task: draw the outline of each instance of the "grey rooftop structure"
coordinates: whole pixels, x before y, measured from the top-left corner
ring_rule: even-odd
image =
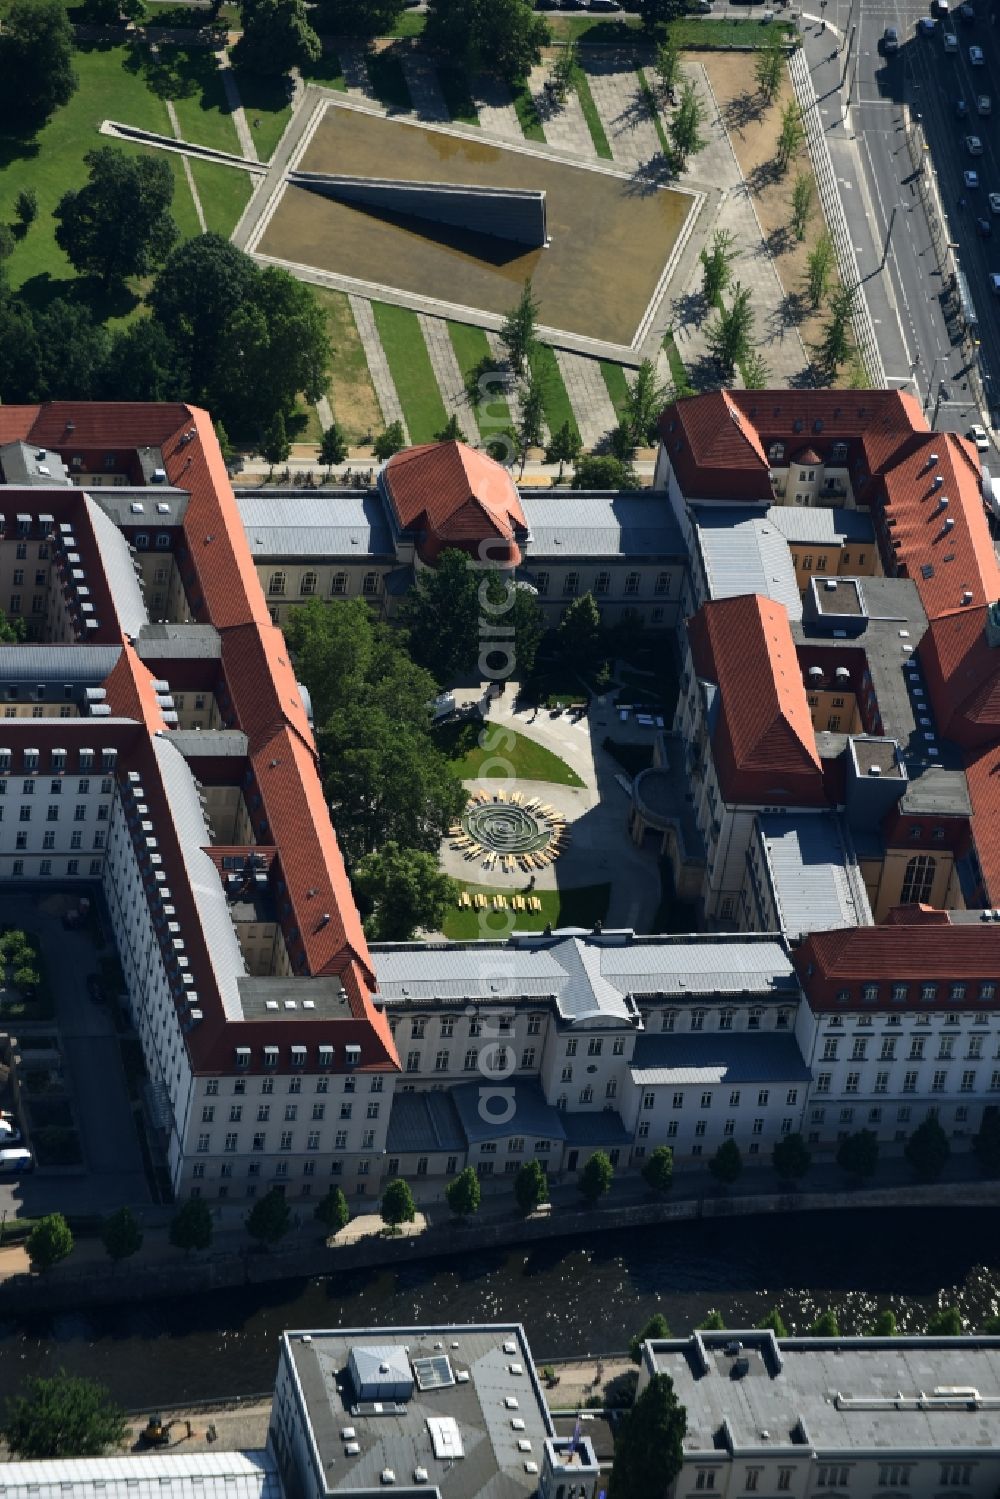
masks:
[[[141,659],[148,661],[159,659],[194,659],[221,660],[221,637],[215,627],[208,624],[160,622],[144,625],[136,642],[136,649]]]
[[[1000,1337],[799,1338],[776,1339],[772,1333],[730,1331],[723,1334],[700,1332],[685,1340],[658,1340],[644,1345],[645,1374],[664,1373],[672,1378],[678,1399],[688,1412],[684,1453],[759,1455],[782,1452],[848,1458],[969,1454],[979,1460],[993,1458],[1000,1443]],[[726,1347],[738,1341],[740,1368]]]
[[[440,1326],[338,1330],[284,1333],[273,1425],[282,1431],[281,1391],[285,1372],[291,1377],[290,1398],[305,1425],[309,1472],[300,1471],[298,1491],[308,1499],[315,1495],[390,1492],[438,1494],[450,1499],[527,1499],[537,1493],[546,1444],[555,1435],[523,1329],[517,1325]],[[390,1381],[390,1396],[370,1399],[369,1382]],[[354,1383],[359,1373],[365,1377],[360,1399]]]
[[[873,523],[869,512],[843,508],[830,508],[820,505],[811,506],[773,505],[766,511],[766,519],[791,543],[826,545],[853,543],[875,543]]]
[[[17,698],[21,687],[29,688],[32,697],[40,701],[67,696],[71,701],[80,697],[86,688],[98,688],[111,673],[120,658],[122,649],[119,645],[47,644],[30,643],[6,644],[0,652],[0,687],[7,698]]]
[[[636,1086],[729,1085],[743,1083],[809,1082],[811,1075],[793,1035],[729,1033],[679,1033],[643,1035],[637,1038],[629,1071]]]
[[[810,932],[874,924],[863,878],[858,867],[848,831],[838,815],[828,812],[816,814],[757,814],[758,841],[778,915],[779,928],[788,940],[795,943]]]
[[[783,605],[793,622],[802,618],[802,604],[793,562],[786,538],[767,518],[748,512],[747,507],[692,506],[690,510],[694,531],[694,550],[691,560],[692,569],[699,581],[697,587],[698,601],[723,599],[752,594],[761,595]]]
[[[565,496],[539,495],[537,491],[521,490],[520,497],[530,536],[524,547],[529,566],[541,558],[571,561],[582,557],[673,560],[686,558],[686,548],[676,518],[663,496],[655,492],[625,493],[568,492]]]
[[[0,475],[4,484],[12,486],[36,486],[49,488],[72,483],[60,454],[20,441],[16,441],[0,446]]]
[[[100,507],[104,514],[118,526],[153,535],[158,531],[167,531],[179,527],[183,522],[189,502],[188,491],[173,488],[164,483],[141,487],[125,486],[87,488],[87,493]]]
[[[276,1464],[268,1451],[176,1451],[138,1455],[111,1454],[95,1458],[1,1463],[0,1468],[0,1496],[4,1499],[193,1499],[283,1499]]]
[[[396,550],[381,493],[374,488],[368,492],[346,491],[313,495],[263,496],[244,492],[237,495],[237,503],[253,558],[342,559],[363,564],[373,557],[393,557]]]

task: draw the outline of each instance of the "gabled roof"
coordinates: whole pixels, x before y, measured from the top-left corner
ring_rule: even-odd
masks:
[[[521,560],[517,537],[528,529],[518,493],[508,471],[488,456],[458,441],[420,445],[397,453],[388,462],[380,476],[401,530],[420,533],[417,546],[424,560],[431,561],[447,545],[473,551],[483,542],[493,542],[485,560],[499,564],[508,560],[515,565]]]
[[[741,410],[731,391],[718,391],[676,401],[667,407],[659,420],[659,434],[685,497],[771,502],[773,496],[766,453],[756,430]]]
[[[994,741],[1000,734],[1000,650],[989,645],[987,638],[987,607],[982,606],[949,613],[930,621],[918,651],[940,732],[965,747],[971,748]]]
[[[892,921],[883,925],[809,934],[792,957],[812,1010],[842,1009],[872,1003],[865,996],[865,985],[881,985],[875,1004],[890,1000],[889,985],[907,985],[906,997],[892,1003],[927,1010],[957,1007],[952,984],[996,983],[1000,965],[1000,926],[984,923],[948,924],[947,932],[924,906],[896,907]],[[924,998],[923,986],[936,984],[934,998]],[[965,998],[979,1000],[978,992],[970,992]]]
[[[781,606],[757,594],[706,603],[687,624],[696,673],[718,687],[719,711],[712,742],[720,788],[727,803],[772,804],[820,805],[825,802],[821,762],[787,613]]]

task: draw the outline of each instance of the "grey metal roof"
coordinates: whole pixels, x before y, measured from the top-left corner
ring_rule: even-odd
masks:
[[[73,1458],[0,1464],[0,1495],[5,1499],[189,1499],[196,1494],[206,1499],[281,1499],[281,1486],[275,1463],[266,1451],[212,1451],[132,1455],[117,1454],[85,1459]]]
[[[766,512],[766,518],[790,542],[825,544],[852,542],[874,542],[874,532],[870,513],[842,508],[828,508],[821,505],[815,506],[773,505]]]
[[[645,557],[686,557],[686,549],[678,523],[664,495],[647,490],[640,493],[600,494],[573,492],[557,495],[522,492],[521,501],[531,538],[523,546],[528,565],[542,558],[572,560],[583,557],[619,558],[633,561]]]
[[[133,565],[130,547],[123,534],[116,525],[89,496],[85,494],[84,499],[100,556],[101,570],[111,594],[122,634],[135,638],[149,621],[140,584]]]
[[[781,941],[734,941],[707,939],[676,941],[651,939],[602,949],[602,972],[619,989],[638,995],[660,993],[684,997],[714,993],[755,998],[766,995],[797,993],[798,982],[786,949]]]
[[[416,1493],[415,1468],[426,1469],[425,1492],[437,1488],[445,1499],[527,1499],[538,1492],[538,1475],[525,1471],[526,1460],[542,1466],[545,1440],[554,1433],[523,1330],[516,1325],[313,1330],[305,1343],[301,1332],[286,1333],[284,1346],[293,1368],[293,1380],[304,1409],[314,1462],[321,1467],[315,1487],[336,1494],[385,1492],[381,1474],[389,1468],[395,1476],[394,1488],[410,1494]],[[337,1383],[355,1348],[373,1344],[404,1347],[409,1359],[447,1356],[454,1374],[469,1375],[453,1384],[422,1391],[417,1388],[400,1409],[374,1414],[352,1411]],[[427,1418],[449,1417],[456,1421],[464,1455],[459,1459],[435,1457]],[[347,1454],[341,1432],[345,1426],[353,1427],[359,1452]],[[519,1442],[530,1442],[530,1452],[519,1449]],[[517,1400],[516,1409],[507,1408],[507,1399]],[[512,1421],[524,1422],[522,1429],[514,1429]]]
[[[214,626],[205,624],[181,623],[148,623],[143,629],[136,644],[137,653],[143,660],[164,659],[221,659],[221,636]]]
[[[837,814],[828,812],[811,815],[759,814],[755,820],[761,839],[769,880],[778,911],[781,932],[793,943],[811,932],[874,924],[866,890],[846,828]]]
[[[247,755],[249,739],[243,731],[234,729],[198,730],[179,730],[171,730],[171,741],[186,756],[223,757],[242,758]]]
[[[378,490],[287,496],[238,494],[237,501],[252,554],[257,557],[357,560],[361,562],[373,556],[392,557],[394,546],[382,499]]]
[[[351,1007],[340,980],[334,976],[316,977],[300,975],[253,975],[238,978],[238,986],[243,1016],[248,1019],[264,1019],[274,1017],[318,1020],[351,1018]]]
[[[667,1340],[650,1345],[656,1369],[671,1376],[677,1398],[687,1411],[686,1452],[718,1452],[716,1437],[725,1422],[728,1441],[743,1457],[789,1447],[801,1422],[807,1453],[846,1455],[852,1461],[871,1454],[882,1460],[907,1456],[931,1458],[957,1452],[992,1461],[1000,1439],[1000,1339],[980,1337],[945,1338],[837,1339],[790,1338],[768,1343],[771,1336],[755,1331],[738,1331],[749,1370],[740,1378],[732,1377],[732,1360],[722,1349],[735,1333],[702,1333],[689,1340]],[[925,1398],[918,1409],[918,1396],[949,1388],[977,1389],[985,1400]],[[801,1437],[796,1452],[804,1453]]]
[[[186,491],[163,485],[148,486],[124,486],[87,488],[87,494],[117,526],[135,528],[153,535],[158,530],[169,530],[182,525],[190,497]],[[134,510],[132,505],[141,505],[141,511]]]
[[[794,1036],[769,1033],[684,1033],[645,1035],[637,1036],[630,1071],[633,1081],[637,1086],[702,1085],[747,1083],[808,1082],[811,1076]]]
[[[97,686],[104,682],[117,663],[122,651],[122,646],[104,645],[26,643],[5,645],[0,652],[0,681],[6,684],[29,683],[33,686],[44,684],[72,685],[76,687]]]
[[[618,1111],[601,1109],[593,1112],[579,1112],[561,1111],[566,1143],[570,1146],[627,1147],[632,1144],[632,1137],[625,1127]]]
[[[460,1121],[449,1091],[435,1090],[417,1093],[394,1093],[387,1133],[386,1149],[389,1154],[428,1153],[464,1150],[466,1142]]]
[[[492,1086],[485,1078],[475,1082],[460,1084],[449,1091],[467,1142],[472,1144],[516,1134],[531,1137],[561,1140],[565,1138],[565,1114],[547,1102],[538,1082],[511,1079],[504,1082],[502,1088]]]
[[[67,486],[70,482],[64,462],[58,453],[42,449],[33,444],[17,441],[0,446],[0,469],[3,483],[12,486],[30,486],[48,488]]]
[[[792,620],[802,619],[802,603],[788,542],[777,528],[759,515],[748,515],[745,507],[691,506],[695,530],[695,540],[705,577],[709,600],[722,599],[756,593],[783,604]]]

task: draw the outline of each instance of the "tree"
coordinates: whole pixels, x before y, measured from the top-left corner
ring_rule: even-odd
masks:
[[[985,1112],[978,1132],[973,1140],[973,1147],[983,1174],[989,1176],[1000,1176],[1000,1109]]]
[[[793,186],[792,197],[792,229],[796,239],[801,242],[805,239],[807,227],[814,200],[814,185],[812,175],[808,172],[797,173]]]
[[[528,377],[521,393],[520,406],[520,413],[515,432],[520,455],[520,471],[522,476],[529,448],[540,445],[543,440],[543,400],[541,388],[529,371]]]
[[[595,1151],[587,1161],[578,1178],[578,1188],[588,1206],[594,1206],[600,1198],[610,1191],[614,1173],[614,1168],[608,1155],[602,1151]]]
[[[264,76],[280,76],[319,60],[322,50],[319,38],[310,24],[304,0],[253,0],[252,6],[244,6],[243,15],[244,29],[231,54],[234,65],[252,74]]]
[[[19,1393],[8,1401],[3,1422],[3,1435],[10,1450],[17,1459],[24,1461],[100,1456],[109,1448],[119,1448],[128,1432],[124,1413],[111,1399],[109,1392],[97,1382],[60,1372],[50,1377],[29,1376],[24,1380]]]
[[[839,1324],[835,1312],[829,1308],[822,1311],[806,1331],[808,1336],[823,1338],[835,1338],[840,1336]]]
[[[24,641],[26,637],[26,622],[22,616],[8,617],[4,611],[0,608],[0,643],[19,643]]]
[[[453,412],[449,417],[444,427],[435,434],[435,442],[447,442],[456,441],[468,444],[468,437],[460,425],[458,419],[457,414]]]
[[[878,1159],[878,1140],[873,1131],[862,1130],[845,1137],[839,1144],[836,1155],[836,1163],[846,1173],[860,1179],[871,1177],[876,1170]]]
[[[636,8],[641,16],[643,27],[648,33],[652,33],[658,26],[666,24],[684,14],[686,7],[684,0],[636,0]]]
[[[262,1244],[271,1245],[278,1243],[287,1233],[291,1225],[291,1217],[289,1205],[283,1193],[276,1186],[255,1202],[246,1219],[246,1228],[248,1233]]]
[[[807,260],[806,282],[808,298],[813,309],[818,308],[826,295],[834,262],[834,246],[828,231],[823,228],[815,245],[808,255]]]
[[[628,433],[634,446],[650,446],[656,443],[658,420],[667,401],[667,390],[657,378],[654,364],[647,358],[641,362],[628,389],[628,394],[621,413],[621,423]]]
[[[645,1342],[651,1340],[661,1340],[671,1337],[670,1327],[664,1314],[657,1312],[652,1315],[638,1332],[632,1336],[629,1342],[629,1355],[632,1362],[636,1365],[642,1365],[642,1347]]]
[[[169,1240],[173,1246],[187,1251],[207,1249],[211,1243],[213,1231],[211,1211],[203,1198],[188,1198],[183,1203],[171,1221],[169,1231]]]
[[[185,396],[208,407],[219,417],[218,402],[214,400],[214,380],[225,330],[238,309],[252,298],[259,271],[250,257],[219,235],[209,233],[187,241],[173,251],[156,277],[148,300],[159,325],[171,341],[184,376]],[[239,424],[232,424],[225,415],[230,431],[240,430]]]
[[[769,368],[761,353],[757,350],[751,350],[745,357],[741,365],[745,389],[766,389],[768,385],[770,376]]]
[[[214,430],[224,464],[228,470],[236,464],[237,455],[230,441],[224,424],[217,420],[214,424]]]
[[[533,1159],[522,1164],[515,1177],[514,1190],[516,1200],[521,1211],[526,1216],[532,1213],[542,1204],[549,1200],[548,1178],[539,1160]]]
[[[274,415],[267,429],[260,440],[261,453],[270,466],[269,478],[273,475],[274,467],[278,464],[287,462],[291,452],[291,445],[288,439],[283,412],[279,410]]]
[[[658,47],[654,64],[654,70],[661,88],[664,93],[669,95],[675,88],[680,78],[680,52],[672,37],[668,36]]]
[[[373,447],[376,459],[380,462],[384,462],[406,446],[406,436],[401,422],[397,419],[392,422],[376,437]]]
[[[590,592],[576,597],[568,606],[557,628],[556,643],[560,657],[569,665],[592,662],[601,634],[600,611]]]
[[[364,856],[357,864],[353,873],[353,883],[372,909],[365,921],[366,934],[374,941],[412,941],[418,929],[440,931],[446,908],[454,904],[458,891],[455,881],[440,870],[436,854],[410,848],[402,848],[391,840],[381,848]]]
[[[697,154],[707,142],[700,129],[705,117],[705,107],[691,80],[685,80],[682,84],[678,103],[669,121],[667,129],[673,152],[676,169],[681,172],[691,156]]]
[[[292,611],[283,629],[301,681],[305,683],[311,696],[316,724],[321,728],[339,714],[356,707],[361,700],[401,722],[429,731],[429,704],[439,689],[431,673],[415,664],[406,651],[406,635],[377,619],[362,598],[325,602],[315,599]]]
[[[616,1433],[610,1491],[615,1499],[647,1499],[651,1496],[668,1492],[683,1466],[683,1441],[686,1430],[686,1410],[677,1400],[672,1381],[668,1375],[658,1373],[653,1375],[621,1422]]]
[[[575,43],[569,42],[563,46],[551,69],[548,85],[560,103],[565,103],[570,91],[575,85],[580,69],[578,53]]]
[[[700,1330],[711,1331],[720,1331],[725,1330],[727,1324],[721,1312],[717,1309],[712,1308],[708,1311],[700,1325]]]
[[[217,347],[210,389],[213,415],[222,418],[232,432],[252,434],[263,430],[279,409],[288,420],[294,412],[297,393],[301,391],[312,404],[327,393],[332,352],[326,318],[310,287],[277,267],[268,266],[256,272],[249,299],[235,308],[224,326]]]
[[[630,467],[617,458],[604,455],[585,455],[577,461],[571,488],[575,490],[622,490],[632,487],[635,477]]]
[[[147,274],[164,261],[180,232],[170,213],[174,190],[174,178],[168,162],[157,156],[130,156],[111,146],[102,146],[87,153],[84,158],[90,176],[80,189],[65,193],[54,212],[57,242],[80,273],[98,277],[107,287],[130,276]]]
[[[483,571],[467,553],[452,547],[440,552],[434,568],[420,568],[413,587],[403,602],[400,617],[408,630],[411,654],[416,661],[430,671],[441,686],[474,669],[480,650],[479,628],[482,609],[478,598]]]
[[[39,1271],[46,1271],[70,1254],[74,1246],[73,1236],[64,1216],[59,1213],[52,1213],[38,1219],[27,1238],[25,1246],[32,1268]]]
[[[743,1168],[742,1156],[738,1146],[734,1140],[728,1138],[718,1148],[709,1161],[709,1171],[721,1186],[731,1186],[739,1177]]]
[[[574,464],[582,449],[582,440],[579,433],[568,419],[556,432],[552,433],[545,451],[545,462],[560,464],[556,482],[562,482],[563,470],[566,463]]]
[[[532,586],[516,579],[512,573],[493,570],[487,576],[485,595],[487,618],[505,631],[513,629],[513,670],[522,681],[532,674],[538,649],[546,629],[545,618],[535,590]],[[489,655],[488,640],[481,645]],[[504,641],[504,646],[510,642],[508,636]],[[482,583],[479,594],[482,599]]]
[[[316,1204],[314,1211],[314,1218],[323,1225],[326,1236],[334,1237],[346,1227],[350,1220],[351,1215],[347,1200],[341,1188],[334,1185]]]
[[[919,1180],[928,1182],[939,1179],[952,1153],[949,1140],[936,1115],[930,1114],[914,1131],[904,1146],[904,1156]]]
[[[757,52],[755,64],[755,76],[758,92],[767,104],[772,103],[779,91],[784,70],[784,53],[780,33],[776,32],[772,36],[768,44]]]
[[[511,368],[516,376],[523,377],[528,366],[529,355],[534,345],[539,305],[533,295],[531,278],[524,282],[519,302],[505,314],[499,337]]]
[[[322,432],[319,453],[320,460],[325,466],[329,472],[332,466],[342,464],[346,459],[348,451],[348,446],[345,434],[335,420],[331,425]]]
[[[19,192],[15,201],[15,216],[25,231],[32,224],[37,217],[38,211],[38,201],[37,194],[34,188],[28,187]]]
[[[673,1174],[673,1151],[669,1146],[661,1145],[654,1148],[642,1167],[642,1178],[653,1191],[663,1194],[671,1189]]]
[[[884,1309],[878,1316],[872,1326],[870,1336],[877,1337],[892,1337],[897,1335],[897,1319],[892,1309]]]
[[[61,0],[13,0],[6,12],[0,34],[0,78],[4,79],[0,93],[0,116],[23,130],[26,124],[37,127],[58,107],[68,104],[79,82],[73,67],[74,40],[72,27]]]
[[[830,316],[824,327],[819,353],[820,361],[827,376],[831,379],[850,354],[849,326],[854,310],[857,287],[848,287],[839,286],[830,299]]]
[[[928,1319],[926,1330],[927,1335],[933,1336],[960,1337],[964,1331],[962,1314],[957,1306],[952,1305],[942,1307]]]
[[[791,160],[800,150],[805,138],[805,134],[800,111],[797,101],[793,99],[788,101],[781,114],[781,125],[777,145],[777,161],[781,172],[786,171]]]
[[[319,11],[320,20],[317,27],[320,32],[331,35],[355,35],[369,37],[391,35],[405,7],[405,0],[321,0]]]
[[[437,50],[453,65],[472,73],[484,71],[513,83],[524,79],[541,58],[541,49],[550,41],[549,28],[543,17],[535,14],[527,0],[430,0],[424,37],[427,46]]]
[[[754,316],[750,289],[736,282],[731,307],[720,306],[716,314],[715,322],[709,326],[707,333],[708,346],[719,366],[725,380],[731,380],[737,365],[742,363],[753,351],[752,342],[753,338]]]
[[[108,399],[159,402],[178,398],[182,388],[175,347],[160,322],[151,317],[142,317],[113,333],[103,366],[102,383],[103,392]]]
[[[708,305],[716,305],[731,281],[732,265],[736,255],[734,238],[729,230],[716,230],[713,235],[711,246],[701,248],[700,257],[703,268],[703,296]]]
[[[0,224],[0,265],[12,255],[16,247],[17,240],[13,229],[5,224]]]
[[[132,1256],[141,1248],[143,1241],[143,1233],[129,1206],[124,1206],[104,1220],[101,1231],[102,1240],[109,1257],[115,1262]]]
[[[805,1175],[809,1168],[812,1156],[801,1133],[794,1133],[783,1137],[776,1142],[772,1152],[772,1163],[776,1173],[782,1181],[795,1182]]]
[[[788,1337],[788,1330],[777,1308],[772,1308],[756,1325],[759,1330],[771,1330],[779,1340]]]
[[[397,1229],[403,1222],[411,1222],[415,1219],[416,1207],[409,1186],[405,1181],[397,1178],[388,1183],[382,1198],[380,1212],[383,1220],[391,1229]]]
[[[446,1188],[445,1197],[451,1211],[458,1217],[463,1218],[471,1216],[478,1212],[481,1200],[481,1188],[479,1179],[474,1168],[468,1165]]]

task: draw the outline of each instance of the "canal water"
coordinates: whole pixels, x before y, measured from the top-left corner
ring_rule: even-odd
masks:
[[[536,1359],[614,1352],[652,1313],[662,1311],[676,1334],[688,1333],[715,1306],[732,1326],[754,1324],[772,1305],[780,1308],[790,1331],[801,1330],[827,1305],[836,1308],[844,1332],[864,1331],[880,1308],[892,1306],[903,1330],[922,1331],[928,1312],[944,1302],[958,1302],[974,1327],[1000,1310],[1000,1210],[866,1211],[691,1222],[446,1259],[201,1296],[185,1295],[181,1265],[174,1294],[162,1301],[0,1323],[0,1402],[28,1374],[64,1369],[102,1380],[130,1408],[253,1394],[272,1386],[281,1329],[501,1320],[523,1321]]]

